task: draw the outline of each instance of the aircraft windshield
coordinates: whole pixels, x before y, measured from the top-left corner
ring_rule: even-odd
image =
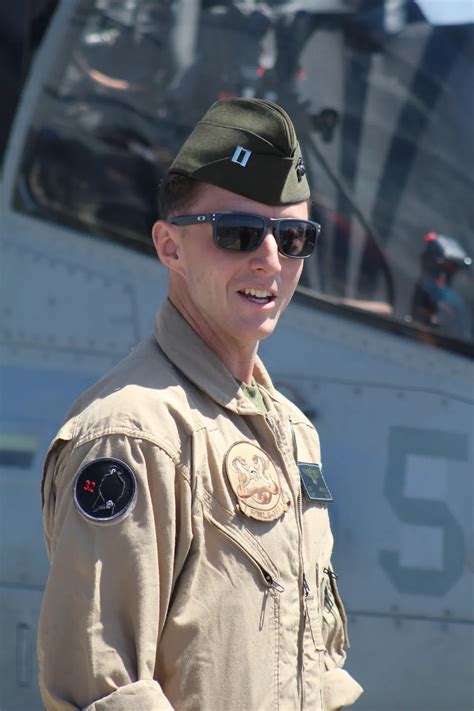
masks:
[[[430,25],[426,19],[430,2],[391,3],[358,1],[358,11],[347,10],[348,4],[334,2],[332,11],[315,11],[313,2],[172,2],[153,0],[81,0],[76,7],[37,105],[17,181],[15,208],[140,250],[151,250],[150,228],[157,216],[156,193],[159,180],[194,124],[215,99],[230,96],[263,97],[282,104],[295,121],[312,190],[312,215],[323,227],[316,256],[306,264],[302,284],[330,302],[378,314],[380,321],[409,324],[431,338],[473,345],[474,331],[473,145],[474,117],[472,98],[474,26],[469,24]]]

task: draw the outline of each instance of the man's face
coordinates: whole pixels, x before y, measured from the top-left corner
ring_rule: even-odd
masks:
[[[179,253],[179,269],[172,274],[175,284],[174,294],[193,326],[209,343],[209,338],[218,345],[241,350],[255,347],[259,341],[271,335],[281,314],[289,303],[298,282],[303,266],[303,260],[289,258],[280,254],[273,234],[269,231],[259,248],[252,253],[229,252],[214,246],[211,224],[175,227]],[[204,188],[187,214],[234,211],[251,213],[275,218],[288,217],[308,219],[308,210],[306,202],[285,206],[268,206],[211,185]]]

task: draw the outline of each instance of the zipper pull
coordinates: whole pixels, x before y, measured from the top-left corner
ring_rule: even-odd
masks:
[[[303,572],[303,592],[304,598],[308,598],[307,597],[310,592],[310,588],[305,575]]]
[[[323,571],[325,573],[331,578],[334,580],[337,580],[339,576],[333,571],[328,568],[324,568]]]
[[[272,578],[270,574],[266,572],[263,572],[263,575],[266,582],[268,586],[276,590],[277,592],[282,593],[285,591],[284,587],[282,586]]]

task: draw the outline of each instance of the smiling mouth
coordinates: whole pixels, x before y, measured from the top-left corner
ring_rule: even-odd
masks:
[[[261,290],[251,288],[247,288],[238,292],[248,300],[254,303],[261,304],[265,304],[273,302],[275,300],[275,296],[270,292],[265,290]]]

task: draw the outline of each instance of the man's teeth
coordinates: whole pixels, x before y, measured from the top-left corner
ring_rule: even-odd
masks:
[[[259,298],[269,298],[272,296],[271,292],[266,291],[262,291],[251,288],[252,289],[245,289],[243,290],[245,295],[248,295],[253,296]]]

